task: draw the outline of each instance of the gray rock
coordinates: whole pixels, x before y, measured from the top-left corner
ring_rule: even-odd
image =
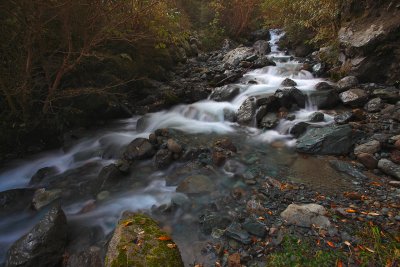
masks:
[[[40,184],[43,180],[44,179],[50,176],[55,175],[58,173],[58,169],[55,167],[46,167],[40,169],[32,176],[30,180],[29,185],[33,185]]]
[[[278,124],[279,123],[279,119],[275,113],[270,113],[263,117],[259,124],[260,128],[271,129],[275,128]]]
[[[280,89],[276,91],[275,96],[279,101],[281,106],[286,107],[284,108],[290,109],[294,103],[295,104],[300,108],[304,108],[305,106],[306,100],[306,96],[298,89],[294,87],[291,88],[288,88]]]
[[[41,266],[48,267],[57,265],[61,261],[67,241],[67,225],[66,216],[59,206],[53,208],[40,220],[38,224],[25,235],[16,241],[11,247],[8,252],[6,266],[12,267],[15,266],[34,267]]]
[[[339,96],[343,104],[348,105],[354,107],[360,107],[364,105],[368,100],[368,95],[364,90],[360,89],[350,89],[340,94]]]
[[[306,122],[298,122],[300,123],[296,123],[290,130],[289,133],[297,138],[299,137],[306,132],[308,126],[312,125]]]
[[[347,76],[337,82],[338,89],[342,92],[352,88],[358,85],[359,84],[358,79],[354,76]]]
[[[356,146],[354,150],[354,154],[357,155],[363,153],[372,154],[372,155],[380,151],[381,147],[381,145],[379,141],[373,140],[366,143]]]
[[[67,261],[66,267],[83,267],[81,266],[90,267],[103,267],[104,265],[103,259],[101,251],[101,248],[94,246],[89,247],[89,248],[82,251],[78,253],[72,254],[68,259],[68,263]]]
[[[267,232],[266,225],[263,223],[257,220],[248,218],[249,219],[246,219],[242,226],[244,230],[251,234],[262,238],[265,237],[265,236]]]
[[[291,79],[287,78],[286,79],[282,81],[281,86],[284,87],[292,87],[297,86],[297,83]]]
[[[373,98],[375,99],[371,99],[364,107],[364,109],[368,112],[379,112],[384,106],[384,104],[381,98]]]
[[[304,135],[303,135],[297,140],[296,149],[298,152],[311,154],[330,155],[338,155],[347,154],[351,151],[352,143],[352,128],[348,125],[343,125],[341,126],[330,126],[321,128],[309,127]]]
[[[334,118],[334,121],[338,124],[346,124],[352,120],[353,118],[353,113],[349,111],[336,115]]]
[[[325,90],[321,91],[313,91],[309,93],[310,100],[312,104],[316,106],[319,109],[328,109],[336,107],[339,103],[340,99],[336,90]]]
[[[318,91],[332,90],[336,88],[334,87],[330,84],[326,82],[318,82],[320,83],[316,84],[315,89]]]
[[[218,102],[229,101],[233,99],[235,97],[240,93],[240,87],[236,85],[229,84],[224,86],[215,88],[211,94],[210,97],[210,99]]]
[[[211,234],[211,233],[214,228],[219,229],[224,229],[230,225],[232,221],[230,217],[223,213],[219,212],[211,212],[200,217],[200,221],[199,219],[200,227],[201,231],[206,234]]]
[[[226,228],[225,233],[226,236],[240,242],[244,244],[250,244],[251,242],[251,236],[246,231],[242,229],[241,225],[235,222],[234,222]]]
[[[250,40],[254,41],[259,40],[266,40],[266,41],[270,40],[270,31],[267,29],[260,29],[250,33]]]
[[[254,54],[254,49],[250,47],[239,47],[235,49],[234,49],[229,52],[224,56],[223,61],[225,63],[234,66],[238,66],[240,62],[244,60],[248,57]]]
[[[207,193],[211,192],[215,190],[215,185],[213,181],[208,176],[202,175],[193,175],[186,177],[179,185],[176,190],[178,192],[189,194],[196,194]]]
[[[330,228],[331,224],[328,218],[324,215],[328,214],[326,210],[323,206],[315,204],[308,204],[300,205],[292,204],[287,207],[285,211],[282,212],[280,216],[289,224],[296,225],[302,227],[310,227],[314,226],[326,229]]]
[[[264,40],[259,40],[254,43],[253,48],[256,54],[256,55],[260,56],[264,56],[272,51],[271,50],[271,49],[268,41]]]
[[[378,168],[383,172],[386,174],[391,176],[399,180],[400,180],[400,166],[387,159],[380,159],[378,163]]]
[[[124,153],[124,158],[128,160],[138,160],[151,158],[155,153],[153,146],[148,139],[142,138],[137,138],[130,143]]]
[[[174,153],[177,153],[178,154],[182,152],[182,146],[177,143],[174,139],[168,139],[167,142],[167,146],[170,151]]]
[[[243,102],[243,103],[239,109],[237,116],[237,120],[240,124],[249,125],[253,124],[255,121],[256,105],[255,98],[251,97],[247,99]]]
[[[40,210],[41,208],[46,206],[56,200],[60,198],[63,191],[59,189],[47,190],[45,188],[41,188],[41,189],[36,190],[32,200],[32,205],[36,210]]]
[[[352,177],[359,179],[367,179],[367,177],[360,171],[350,163],[348,162],[337,160],[330,160],[329,163],[334,169],[338,171],[346,174]]]
[[[311,114],[309,118],[309,121],[312,122],[320,122],[324,121],[325,115],[321,112],[315,112]]]

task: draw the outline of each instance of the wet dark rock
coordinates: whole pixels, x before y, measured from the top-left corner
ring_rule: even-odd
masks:
[[[366,143],[364,143],[355,147],[354,152],[355,155],[357,155],[361,153],[374,154],[381,150],[381,145],[379,141],[375,140],[373,140]]]
[[[216,167],[221,167],[225,162],[227,158],[225,153],[222,151],[220,151],[216,150],[218,151],[213,151],[212,156],[212,160],[214,165],[218,166]]]
[[[32,198],[36,189],[33,189],[27,188],[25,189],[13,189],[1,192],[0,193],[0,216],[4,216],[7,214],[15,213],[29,208],[30,207]]]
[[[367,179],[367,177],[360,171],[350,163],[348,162],[337,160],[330,160],[329,163],[334,169],[338,171],[346,174],[352,177],[359,179]]]
[[[237,121],[241,124],[246,125],[250,125],[253,123],[255,114],[256,112],[256,107],[255,98],[252,98],[252,97],[245,100],[239,109],[237,116]]]
[[[373,98],[375,99],[371,99],[364,107],[364,109],[368,112],[379,112],[384,106],[384,104],[381,98]]]
[[[286,79],[282,81],[281,86],[284,87],[292,87],[297,86],[297,83],[291,79],[290,78],[286,78]]]
[[[398,180],[400,180],[400,165],[398,165],[387,159],[380,159],[378,163],[378,167],[382,172],[395,178]]]
[[[325,216],[327,213],[326,209],[322,206],[317,204],[305,204],[301,205],[291,204],[281,213],[281,217],[289,224],[291,224],[302,227],[306,227],[308,228],[314,226],[326,229],[330,228],[331,224],[328,218]]]
[[[104,263],[100,248],[95,246],[92,246],[78,253],[75,253],[70,256],[66,265],[66,267],[84,267],[82,266],[89,267],[103,267]]]
[[[305,106],[306,100],[306,96],[298,89],[294,87],[286,89],[280,89],[276,91],[275,96],[279,101],[282,107],[289,109],[291,108],[293,104],[295,104],[300,108],[304,108]]]
[[[353,118],[353,113],[349,111],[348,112],[344,112],[335,116],[334,119],[334,121],[338,124],[346,124],[350,122]]]
[[[255,61],[253,63],[252,68],[262,68],[268,66],[276,66],[276,63],[268,58],[269,57],[260,57]]]
[[[169,167],[173,161],[173,154],[170,150],[166,149],[160,149],[155,155],[153,159],[154,166],[158,169],[164,169]]]
[[[39,169],[35,174],[34,174],[30,180],[29,185],[36,185],[41,183],[45,178],[50,176],[55,175],[59,172],[57,168],[55,167],[47,167]]]
[[[270,113],[268,114],[262,118],[259,124],[259,126],[260,128],[271,129],[275,128],[279,123],[279,119],[275,113]]]
[[[226,236],[240,242],[241,243],[246,244],[250,244],[251,242],[251,237],[247,231],[243,230],[240,224],[235,222],[234,222],[226,228],[225,233]]]
[[[242,226],[244,230],[251,234],[262,238],[265,237],[265,236],[267,232],[266,225],[263,223],[255,219],[251,219],[249,218],[247,219],[246,219]]]
[[[353,145],[352,136],[352,128],[348,125],[343,125],[341,126],[330,126],[321,128],[309,127],[304,135],[299,138],[296,145],[296,149],[298,152],[311,154],[330,155],[338,155],[347,154],[351,151],[352,143]]]
[[[378,97],[389,102],[394,104],[400,99],[399,94],[399,89],[397,89],[393,87],[388,87],[390,88],[385,88],[377,89],[373,91],[373,96]]]
[[[178,192],[189,194],[194,194],[209,193],[215,190],[215,185],[212,179],[207,176],[203,175],[192,175],[187,177],[179,184],[179,185],[176,190]]]
[[[368,94],[362,89],[350,89],[340,94],[339,96],[343,104],[348,105],[354,107],[359,107],[364,106],[364,105],[368,100]]]
[[[312,124],[310,124],[306,122],[298,122],[300,123],[296,123],[290,130],[289,133],[292,135],[297,138],[299,137],[306,132],[307,128]]]
[[[313,103],[319,109],[330,109],[335,107],[339,104],[340,100],[340,99],[336,90],[325,90],[323,91],[314,91],[309,93],[310,99],[312,104]]]
[[[66,216],[59,206],[53,208],[40,220],[38,224],[25,235],[23,236],[12,245],[8,252],[6,266],[22,266],[29,267],[46,266],[51,267],[57,265],[61,261],[67,241],[67,225]]]
[[[237,148],[236,147],[233,143],[231,139],[227,138],[225,138],[217,140],[214,144],[215,147],[221,148],[225,150],[228,150],[235,153],[237,152]]]
[[[203,233],[207,234],[211,234],[212,230],[215,229],[224,229],[230,225],[232,221],[232,219],[227,215],[223,213],[219,212],[210,212],[206,214],[201,216],[200,215],[199,224],[200,222],[200,227]]]
[[[357,86],[359,83],[358,79],[354,76],[347,76],[338,81],[337,84],[339,91],[342,92]]]
[[[137,138],[130,143],[124,153],[124,158],[128,160],[139,160],[151,158],[155,153],[153,146],[148,139],[142,138]]]
[[[211,94],[210,97],[210,99],[218,102],[229,101],[233,99],[240,93],[240,87],[236,85],[229,84],[224,86],[215,88]]]
[[[315,112],[311,114],[309,118],[309,121],[312,122],[320,122],[324,121],[325,115],[321,112]]]
[[[43,207],[47,206],[48,205],[54,201],[60,198],[62,193],[62,190],[58,189],[47,190],[44,188],[42,188],[35,191],[32,201],[32,206],[35,210],[39,210]]]
[[[265,112],[271,112],[278,111],[278,110],[280,106],[279,99],[273,95],[267,95],[263,96],[260,96],[256,97],[256,105],[257,107],[261,107],[265,106]]]
[[[320,83],[316,84],[315,89],[318,91],[332,90],[336,88],[330,84],[326,82],[318,82]]]

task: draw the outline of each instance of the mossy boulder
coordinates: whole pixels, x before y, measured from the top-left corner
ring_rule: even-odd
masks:
[[[155,221],[146,215],[129,212],[125,212],[122,217],[117,226],[109,245],[105,261],[105,267],[156,267],[160,266],[171,267],[177,267],[184,266],[182,260],[178,247],[176,245],[165,232],[163,232]]]

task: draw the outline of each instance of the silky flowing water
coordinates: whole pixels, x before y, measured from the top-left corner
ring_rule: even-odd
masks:
[[[70,237],[72,241],[69,249],[73,252],[107,240],[107,235],[111,233],[122,212],[126,210],[150,212],[155,207],[171,204],[171,199],[186,200],[188,196],[176,192],[176,186],[167,186],[166,177],[174,176],[178,180],[189,174],[176,172],[181,163],[177,163],[164,171],[158,171],[153,168],[151,161],[142,161],[131,174],[97,198],[89,193],[91,183],[97,176],[102,168],[114,162],[121,156],[125,146],[138,137],[146,137],[158,128],[171,128],[185,133],[182,137],[188,142],[211,146],[213,140],[223,137],[229,137],[238,148],[238,153],[230,161],[244,173],[256,171],[275,178],[290,180],[306,184],[318,191],[342,191],[351,186],[351,180],[332,169],[325,158],[311,157],[306,158],[296,153],[293,148],[296,141],[289,133],[290,128],[300,121],[308,121],[309,115],[317,110],[309,100],[306,108],[295,112],[296,117],[294,121],[281,120],[275,130],[264,131],[250,127],[246,127],[224,120],[224,113],[228,110],[236,112],[244,101],[251,96],[260,96],[274,93],[285,78],[290,78],[298,84],[297,88],[306,93],[315,90],[315,85],[324,80],[315,78],[311,73],[302,69],[302,64],[277,50],[276,42],[282,35],[277,31],[271,31],[272,53],[268,56],[278,64],[249,72],[238,82],[242,92],[231,102],[217,102],[206,100],[189,105],[180,105],[168,110],[145,115],[142,121],[141,132],[135,128],[140,117],[117,121],[98,131],[83,133],[84,137],[70,144],[66,148],[41,154],[26,160],[16,161],[8,165],[0,174],[0,191],[18,188],[27,188],[31,177],[40,169],[46,167],[57,167],[58,173],[54,178],[58,189],[62,190],[62,207],[66,213],[71,230]],[[232,178],[233,174],[223,168],[214,172],[215,191],[201,196],[191,197],[192,207],[169,216],[155,215],[163,226],[170,231],[180,248],[185,264],[210,260],[203,257],[201,251],[208,239],[199,233],[197,221],[202,209],[219,197],[229,193],[233,187],[246,188],[246,184]],[[0,218],[0,264],[4,262],[7,250],[12,243],[32,228],[46,211],[46,207],[39,212],[21,211],[9,216]],[[325,113],[325,121],[314,124],[325,125],[333,123],[333,118]],[[258,84],[247,84],[251,80]],[[91,207],[83,212],[86,207]]]

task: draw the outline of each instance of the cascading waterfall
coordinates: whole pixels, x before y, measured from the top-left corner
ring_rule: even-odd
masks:
[[[60,173],[83,166],[89,162],[99,163],[94,171],[99,171],[101,167],[109,164],[119,157],[124,146],[137,137],[146,137],[155,130],[161,128],[172,128],[191,134],[206,134],[210,133],[219,134],[235,133],[246,134],[245,138],[253,139],[269,143],[279,140],[283,141],[289,146],[294,144],[295,140],[289,133],[291,128],[297,123],[304,121],[309,121],[309,116],[317,110],[314,104],[309,100],[305,109],[294,112],[295,119],[291,121],[282,119],[274,130],[264,131],[249,127],[242,127],[235,123],[225,120],[226,111],[237,112],[244,101],[249,97],[263,96],[275,93],[284,79],[289,78],[297,83],[297,88],[306,94],[311,91],[315,90],[315,85],[324,80],[314,78],[311,73],[302,69],[302,64],[295,60],[290,56],[278,50],[277,42],[284,34],[274,29],[271,33],[271,53],[268,58],[275,60],[277,65],[251,71],[244,76],[237,85],[240,89],[240,94],[230,102],[218,102],[207,100],[188,105],[179,105],[167,111],[148,114],[141,119],[137,117],[117,122],[114,128],[105,130],[75,143],[67,152],[60,150],[39,155],[29,161],[22,161],[16,162],[0,175],[0,191],[17,188],[27,188],[31,177],[41,168],[51,166],[56,168]],[[88,200],[81,199],[64,207],[69,220],[76,222],[81,222],[100,225],[106,233],[111,231],[121,212],[125,210],[134,210],[149,209],[154,205],[158,205],[169,202],[175,193],[175,187],[166,186],[162,173],[156,172],[149,176],[150,183],[144,187],[133,189],[115,196],[101,205],[93,211],[83,214],[78,213]],[[8,218],[0,218],[0,263],[4,260],[6,249],[17,239],[34,225],[39,215],[33,215],[28,212],[24,212]],[[325,115],[325,122],[311,124],[323,125],[331,123],[333,119],[330,115]],[[140,131],[135,128],[139,119]],[[248,84],[249,80],[257,84]]]

